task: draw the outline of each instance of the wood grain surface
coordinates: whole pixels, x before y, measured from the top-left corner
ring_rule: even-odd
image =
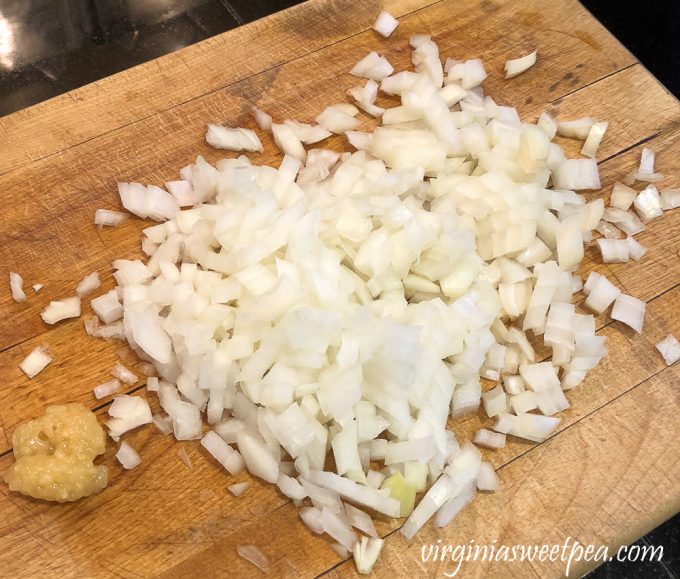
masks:
[[[0,119],[0,188],[6,201],[0,225],[0,278],[15,270],[24,277],[29,296],[25,303],[14,304],[8,290],[0,293],[0,474],[12,464],[11,433],[19,422],[41,414],[47,404],[77,400],[103,414],[111,400],[95,401],[91,387],[106,380],[122,345],[88,338],[79,319],[47,327],[38,314],[50,300],[68,296],[86,273],[99,271],[106,289],[112,286],[110,264],[115,257],[138,258],[140,233],[147,223],[132,218],[119,228],[100,231],[91,224],[95,208],[120,208],[115,185],[119,179],[161,184],[201,154],[213,162],[224,155],[206,146],[203,136],[208,121],[253,127],[248,108],[256,103],[278,119],[312,120],[325,105],[345,100],[344,91],[358,82],[346,72],[370,49],[382,51],[398,71],[410,68],[409,35],[431,33],[443,58],[483,58],[490,75],[484,87],[499,103],[517,106],[523,119],[534,120],[544,109],[563,119],[589,115],[610,125],[598,155],[603,189],[591,195],[608,197],[612,184],[637,165],[642,144],[653,149],[666,186],[680,187],[680,105],[577,1],[397,0],[388,1],[312,0],[296,7]],[[503,488],[496,494],[481,495],[447,528],[427,526],[408,544],[397,532],[400,521],[377,520],[378,531],[388,540],[374,575],[380,577],[451,572],[453,562],[422,562],[421,547],[437,543],[562,544],[566,537],[613,548],[632,541],[680,510],[680,451],[679,447],[680,369],[666,367],[653,345],[671,332],[680,337],[680,210],[656,219],[637,238],[649,251],[639,263],[602,265],[594,248],[587,248],[580,274],[600,270],[627,292],[648,302],[644,333],[640,336],[602,315],[597,330],[608,338],[609,355],[568,398],[572,404],[552,438],[539,446],[512,439],[503,450],[484,453],[499,471]],[[231,478],[195,443],[177,443],[148,426],[126,436],[145,462],[132,472],[122,472],[112,443],[101,462],[109,466],[111,481],[105,492],[73,505],[50,505],[11,493],[0,483],[0,576],[5,577],[253,577],[260,572],[235,554],[238,545],[255,544],[269,557],[272,577],[347,576],[355,573],[353,563],[340,560],[325,537],[313,536],[300,522],[296,508],[273,488],[246,474]],[[463,563],[459,577],[561,576],[565,571],[564,563]],[[16,366],[31,349],[48,343],[56,361],[31,381]],[[514,80],[503,80],[503,62],[535,49],[539,52],[538,65]],[[401,20],[389,41],[377,36],[369,27],[382,6]],[[492,422],[481,413],[452,423],[459,440],[468,440],[477,428]],[[263,137],[264,153],[251,156],[256,163],[276,163],[281,158],[270,139]],[[252,483],[246,494],[237,500],[225,488],[238,480]],[[560,143],[575,156],[581,143],[565,140]],[[191,456],[191,470],[176,455],[181,447]],[[578,576],[596,564],[582,562],[571,570]],[[31,294],[33,283],[46,284],[40,295]],[[140,383],[127,390],[147,396]],[[333,137],[328,145],[340,149],[343,140]],[[376,122],[362,116],[366,129]]]

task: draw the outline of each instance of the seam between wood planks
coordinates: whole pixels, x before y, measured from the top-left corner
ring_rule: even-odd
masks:
[[[342,43],[361,35],[372,29],[370,26],[349,35],[308,52],[302,53],[295,57],[281,62],[215,88],[167,107],[158,109],[151,113],[103,132],[40,157],[31,160],[27,163],[4,171],[0,171],[0,176],[7,175],[15,171],[28,168],[32,163],[45,160],[97,139],[147,120],[157,115],[173,110],[186,104],[234,86],[258,76],[298,61],[304,58]],[[404,18],[428,9],[446,0],[436,0],[427,5],[400,15],[399,18]],[[153,60],[160,60],[172,54],[181,54],[181,50],[176,53],[170,53]],[[79,87],[63,94],[69,94],[83,87]],[[221,34],[228,34],[232,31],[228,31]],[[147,63],[142,63],[136,66],[142,66]],[[289,10],[296,7],[291,7],[285,10]],[[122,70],[119,74],[126,72]]]
[[[633,391],[664,372],[668,371],[673,366],[667,366],[662,368],[637,384],[631,387],[593,410],[554,434],[541,443],[529,448],[517,456],[509,460],[497,468],[496,473],[510,466],[512,463],[530,453],[538,452],[544,443],[556,439],[577,425],[585,419],[590,417],[621,397],[630,395]],[[351,557],[335,564],[329,568],[314,577],[318,579],[324,576],[343,565],[350,563]],[[403,523],[396,528],[388,532],[382,539],[386,540],[395,534],[403,527]],[[677,288],[679,284],[670,289]],[[659,297],[668,292],[663,292]]]
[[[556,98],[547,104],[553,105],[557,104],[563,99],[578,92],[619,73],[633,67],[642,64],[637,60],[629,64],[607,74],[584,85],[580,87],[574,89]]]

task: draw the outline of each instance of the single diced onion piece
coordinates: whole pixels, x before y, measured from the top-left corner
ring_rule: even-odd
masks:
[[[263,152],[263,147],[256,133],[250,129],[238,128],[230,128],[208,123],[208,129],[206,135],[206,140],[212,147],[234,151]]]
[[[660,191],[661,207],[664,211],[680,207],[680,189],[664,189]]]
[[[20,368],[25,375],[30,379],[31,379],[43,370],[49,363],[53,361],[53,357],[48,354],[46,346],[39,346],[30,352],[19,365]]]
[[[136,468],[142,462],[141,458],[135,449],[130,446],[126,441],[122,441],[115,457],[126,470],[130,470]]]
[[[505,434],[495,432],[485,429],[480,429],[475,432],[473,440],[474,444],[488,448],[496,449],[505,448],[506,437]]]
[[[272,117],[268,114],[260,109],[254,106],[252,110],[254,115],[255,121],[259,128],[265,131],[270,131],[272,124]]]
[[[275,143],[279,150],[285,155],[289,155],[300,160],[304,160],[306,156],[306,152],[301,141],[290,127],[284,124],[272,124],[271,128]]]
[[[483,462],[480,467],[477,477],[476,484],[477,482],[477,488],[482,491],[496,491],[499,486],[499,479],[492,465],[487,462]]]
[[[123,308],[119,301],[117,292],[114,289],[105,294],[91,300],[90,304],[94,312],[99,319],[105,323],[109,324],[122,318],[123,316]]]
[[[109,408],[108,413],[111,417],[106,423],[109,429],[109,433],[114,439],[129,431],[145,424],[151,423],[153,419],[151,411],[148,402],[139,396],[122,395],[115,398],[112,405]]]
[[[51,301],[49,305],[42,311],[41,316],[44,321],[49,324],[54,324],[62,320],[80,316],[81,310],[80,298],[76,296],[57,301]]]
[[[613,187],[610,199],[610,206],[626,211],[630,208],[637,195],[636,191],[628,186],[618,182],[616,182]]]
[[[602,257],[603,263],[624,263],[628,261],[630,257],[629,252],[629,244],[626,239],[621,240],[613,239],[598,239],[597,244]]]
[[[631,258],[636,261],[639,261],[646,252],[646,248],[638,242],[634,238],[629,236],[625,240],[628,245],[628,251]]]
[[[505,73],[505,78],[508,79],[518,75],[527,70],[536,63],[537,55],[537,51],[534,51],[524,56],[519,58],[506,61],[504,69]]]
[[[76,289],[76,293],[80,298],[84,297],[99,287],[100,287],[101,283],[99,276],[97,272],[93,272],[85,277],[79,284]]]
[[[669,366],[680,360],[680,343],[671,333],[667,336],[655,346],[663,357],[667,365]]]
[[[246,492],[250,485],[250,483],[246,482],[239,483],[235,483],[227,486],[228,490],[236,497],[240,497]]]
[[[191,469],[192,469],[192,463],[185,448],[181,447],[178,451],[177,454],[182,463],[184,464],[186,468]]]
[[[494,388],[482,394],[482,401],[486,412],[489,417],[499,416],[506,411],[507,406],[506,395],[500,384]]]
[[[45,285],[39,283],[37,284],[32,285],[32,289],[33,289],[35,293],[38,293],[44,286]]]
[[[384,539],[376,538],[363,537],[354,544],[352,552],[356,567],[358,573],[367,575],[371,573],[380,555],[384,543]]]
[[[10,272],[9,275],[10,282],[10,286],[13,298],[17,302],[22,302],[26,300],[26,295],[23,289],[23,281],[22,277],[18,274],[14,272]]]
[[[163,435],[167,435],[173,432],[172,418],[168,416],[162,416],[158,414],[153,414],[152,421],[154,425]]]
[[[618,297],[621,293],[619,289],[610,282],[605,276],[597,274],[595,276],[591,273],[584,287],[584,292],[587,288],[588,297],[584,303],[585,307],[598,314],[602,314]]]
[[[557,122],[551,117],[549,113],[543,112],[539,117],[537,124],[537,126],[543,130],[551,141],[554,138],[557,132]]]
[[[653,151],[645,147],[644,146],[641,152],[641,157],[639,166],[638,171],[641,173],[654,173],[655,155]]]
[[[381,11],[373,25],[373,29],[383,37],[388,38],[395,30],[399,23],[392,15],[385,11]]]
[[[593,159],[569,159],[560,165],[553,173],[553,179],[557,188],[562,189],[574,190],[596,189],[600,189],[600,180],[596,161]]]
[[[224,441],[218,434],[213,431],[209,431],[201,440],[201,444],[228,472],[235,476],[241,473],[244,468],[244,461],[241,455]]]
[[[372,51],[358,62],[350,71],[350,74],[359,77],[379,81],[391,75],[394,71],[394,69],[385,57],[378,55],[376,52]]]
[[[111,375],[123,382],[129,385],[133,385],[138,381],[138,377],[123,365],[120,363],[116,363],[116,364],[111,371]]]
[[[94,224],[102,227],[107,226],[114,227],[119,225],[129,217],[124,213],[117,211],[102,209],[96,209],[94,219]]]
[[[118,379],[115,378],[111,380],[101,384],[95,387],[93,391],[95,398],[100,399],[110,395],[116,392],[120,389],[121,384]]]
[[[269,561],[259,548],[254,545],[241,545],[236,548],[237,554],[242,558],[249,562],[266,574],[269,569]]]
[[[271,453],[265,442],[245,430],[238,432],[237,439],[238,448],[245,463],[246,467],[251,474],[271,483],[276,483],[279,477],[279,468],[278,463]],[[222,439],[220,438],[223,444],[227,446]],[[215,433],[215,437],[219,437]]]
[[[557,126],[557,133],[561,136],[569,138],[586,139],[595,121],[589,117],[585,117],[580,119],[571,121],[558,121]]]
[[[645,221],[649,221],[662,215],[663,211],[661,207],[661,200],[658,192],[655,186],[651,184],[638,194],[633,203],[636,211],[641,218]]]
[[[598,149],[608,127],[608,122],[597,122],[592,125],[585,142],[581,150],[581,154],[593,158],[595,157]]]
[[[642,333],[646,304],[642,301],[625,294],[620,294],[616,299],[611,314],[612,319],[620,321],[632,328],[638,333]]]
[[[329,106],[321,113],[316,117],[315,121],[324,128],[336,134],[341,134],[355,129],[360,125],[360,121],[353,116],[342,111],[336,106]]]

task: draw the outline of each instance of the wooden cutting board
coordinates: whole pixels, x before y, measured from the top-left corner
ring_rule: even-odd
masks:
[[[113,259],[140,257],[140,230],[148,224],[132,219],[118,228],[99,231],[91,224],[95,208],[119,209],[116,180],[163,184],[200,153],[212,162],[223,156],[203,142],[207,122],[253,127],[249,106],[256,104],[276,117],[309,121],[328,104],[345,100],[344,90],[358,82],[346,72],[371,49],[382,51],[399,71],[410,67],[409,35],[431,33],[444,58],[483,58],[490,76],[484,87],[501,104],[516,105],[524,119],[533,120],[545,109],[562,120],[588,115],[611,124],[598,154],[603,190],[589,195],[608,197],[612,184],[637,165],[642,144],[655,150],[665,186],[680,187],[680,105],[577,1],[434,0],[312,0],[304,4],[0,119],[0,188],[4,201],[0,230],[0,279],[17,270],[25,279],[29,297],[24,304],[13,303],[8,290],[0,293],[0,474],[12,464],[11,433],[19,422],[41,414],[47,404],[78,400],[104,415],[111,400],[94,401],[92,387],[108,379],[121,343],[105,343],[85,336],[81,319],[46,327],[38,315],[49,300],[72,295],[77,282],[94,269],[102,275],[104,288],[112,287],[110,265]],[[653,345],[672,331],[680,338],[680,209],[653,221],[637,239],[649,249],[640,263],[604,265],[589,247],[580,274],[596,269],[648,304],[643,336],[605,317],[598,320],[599,332],[608,338],[609,356],[569,398],[571,404],[553,438],[538,446],[511,439],[504,450],[485,453],[500,472],[502,491],[480,496],[446,529],[426,526],[409,545],[397,532],[399,522],[378,520],[379,532],[388,538],[375,576],[431,574],[454,570],[451,561],[423,563],[420,549],[430,544],[563,544],[566,539],[613,547],[632,542],[680,509],[679,427],[680,366],[667,368]],[[353,562],[342,561],[330,548],[328,538],[314,536],[300,523],[296,508],[273,489],[244,473],[235,479],[216,466],[196,442],[176,443],[147,426],[125,437],[142,454],[143,465],[125,473],[113,458],[113,443],[101,462],[110,467],[110,486],[101,494],[70,505],[49,505],[11,493],[0,483],[0,575],[6,577],[194,577],[258,576],[259,571],[235,555],[238,545],[255,544],[269,557],[271,576],[354,575]],[[565,562],[476,563],[464,563],[459,575],[472,577],[559,576],[565,573]],[[56,361],[32,381],[25,378],[16,364],[41,343],[48,343]],[[502,72],[504,61],[538,49],[538,65],[519,77],[505,82]],[[379,38],[369,27],[382,6],[401,20],[390,40]],[[481,413],[452,425],[460,440],[467,440],[487,420]],[[270,139],[264,137],[265,153],[252,156],[256,163],[278,163],[279,155]],[[252,484],[242,498],[231,497],[225,486],[245,480]],[[597,564],[584,561],[571,566],[576,577]],[[188,469],[176,455],[184,447],[193,465]],[[576,156],[581,143],[563,142],[571,154]],[[36,282],[46,287],[36,296],[29,287]],[[146,396],[141,383],[130,390]],[[341,139],[333,138],[329,146],[342,147]]]

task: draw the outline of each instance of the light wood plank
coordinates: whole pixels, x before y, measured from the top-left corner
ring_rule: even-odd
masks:
[[[242,80],[370,29],[382,5],[398,18],[432,4],[438,0],[396,0],[355,2],[351,0],[314,0],[276,14],[95,82],[0,119],[0,174],[62,151],[83,142]]]

